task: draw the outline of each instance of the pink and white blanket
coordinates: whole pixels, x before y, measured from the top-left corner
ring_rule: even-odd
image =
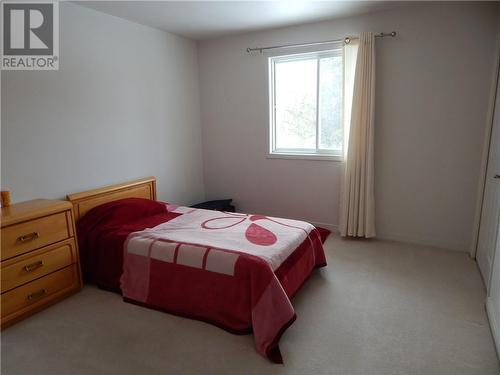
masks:
[[[180,315],[208,321],[236,333],[243,333],[253,330],[257,351],[275,362],[283,362],[278,344],[281,334],[295,319],[295,312],[289,298],[293,295],[315,267],[324,266],[326,262],[319,233],[311,224],[305,222],[257,215],[230,213],[174,206],[168,206],[168,211],[182,214],[176,218],[149,229],[131,233],[124,244],[124,257],[121,287],[124,299]]]

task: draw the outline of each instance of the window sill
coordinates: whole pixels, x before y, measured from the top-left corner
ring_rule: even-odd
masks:
[[[311,154],[307,154],[275,153],[268,153],[265,158],[272,159],[280,159],[311,160],[328,161],[339,162],[343,162],[344,160],[342,156],[331,155]]]

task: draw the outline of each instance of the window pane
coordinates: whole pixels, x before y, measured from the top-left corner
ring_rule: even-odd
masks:
[[[342,150],[343,146],[343,134],[342,111],[343,106],[342,93],[343,88],[342,77],[343,69],[341,56],[335,56],[320,59],[319,108],[319,149]]]
[[[316,111],[317,59],[309,59],[307,60],[285,61],[275,63],[275,88],[276,120],[276,148],[281,149],[285,148],[292,149],[316,149]]]

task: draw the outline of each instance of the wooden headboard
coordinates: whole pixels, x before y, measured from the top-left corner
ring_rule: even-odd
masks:
[[[73,204],[75,219],[77,221],[91,209],[102,204],[113,201],[126,198],[143,198],[152,200],[156,200],[156,177],[149,177],[121,184],[113,185],[86,191],[67,195],[67,200]]]

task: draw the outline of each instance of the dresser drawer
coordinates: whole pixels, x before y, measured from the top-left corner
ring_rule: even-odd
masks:
[[[65,268],[7,292],[1,295],[1,305],[2,325],[5,319],[14,314],[19,315],[24,313],[28,310],[33,309],[50,302],[62,294],[71,290],[79,288],[79,281],[77,267],[75,264]]]
[[[65,211],[55,214],[39,218],[13,225],[2,228],[1,235],[1,260],[7,259],[50,244],[63,240],[70,237],[69,226],[67,222],[67,214]]]
[[[1,263],[1,294],[18,286],[68,266],[77,261],[74,240],[70,239],[63,242],[34,251],[19,257],[8,260]]]

